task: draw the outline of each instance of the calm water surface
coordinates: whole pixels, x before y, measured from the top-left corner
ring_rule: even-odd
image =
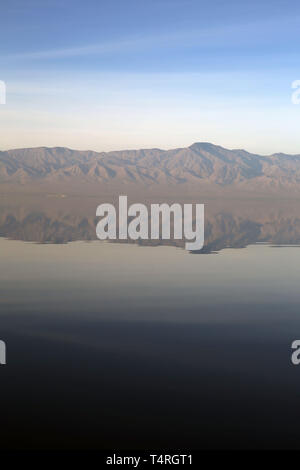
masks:
[[[193,255],[174,247],[145,247],[105,243],[97,241],[62,244],[37,244],[0,238],[1,269],[0,274],[0,338],[7,343],[7,366],[0,366],[1,425],[0,432],[0,448],[96,448],[100,449],[153,448],[240,448],[300,447],[300,368],[292,365],[290,360],[292,340],[300,338],[300,249],[296,247],[277,247],[266,245],[253,245],[240,249],[225,249],[217,254]]]

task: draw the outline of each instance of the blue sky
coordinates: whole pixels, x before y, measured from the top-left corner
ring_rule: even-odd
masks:
[[[148,147],[168,148],[189,145],[196,141],[208,141],[231,148],[243,148],[260,153],[284,152],[300,153],[299,131],[300,107],[291,103],[292,82],[300,79],[300,3],[295,1],[214,1],[209,2],[190,0],[107,1],[47,0],[1,1],[0,58],[0,79],[7,83],[7,105],[0,105],[0,149],[42,145],[101,150]]]

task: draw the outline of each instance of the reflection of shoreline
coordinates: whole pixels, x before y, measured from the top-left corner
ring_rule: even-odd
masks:
[[[252,244],[266,242],[274,246],[291,245],[300,245],[300,207],[287,201],[280,201],[264,203],[255,201],[234,201],[211,200],[206,203],[205,213],[205,244],[200,253],[210,253],[219,251],[225,248],[242,248]],[[85,241],[97,240],[96,233],[96,226],[98,219],[95,213],[100,198],[69,198],[53,197],[42,201],[35,198],[22,199],[6,198],[0,204],[0,236],[11,239],[42,243],[52,243],[61,244],[80,240]],[[135,243],[142,246],[171,246],[184,248],[184,240],[169,240],[116,240],[111,243]]]

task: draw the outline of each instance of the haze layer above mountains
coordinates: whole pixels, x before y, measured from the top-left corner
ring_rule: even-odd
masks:
[[[193,188],[198,191],[209,189],[219,192],[226,188],[238,189],[247,191],[300,193],[300,155],[275,154],[268,156],[252,154],[244,150],[230,150],[208,143],[195,143],[189,147],[166,150],[155,149],[129,150],[101,153],[90,151],[79,151],[61,147],[51,148],[42,147],[38,148],[12,150],[0,152],[0,182],[3,187],[11,187],[25,188],[37,186],[46,188],[57,187],[89,188],[124,187],[144,186],[156,189],[160,187]]]

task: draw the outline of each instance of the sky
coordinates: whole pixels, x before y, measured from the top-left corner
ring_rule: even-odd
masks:
[[[249,151],[264,154],[277,152],[300,153],[299,129],[300,125],[300,106],[292,103],[292,83],[300,78],[300,2],[285,0],[222,1],[182,0],[46,0],[1,0],[0,59],[0,80],[6,83],[6,104],[0,104],[0,149],[45,146],[64,146],[77,149],[102,151],[139,148],[165,148],[184,147],[196,142],[207,141],[229,148],[244,148]]]

